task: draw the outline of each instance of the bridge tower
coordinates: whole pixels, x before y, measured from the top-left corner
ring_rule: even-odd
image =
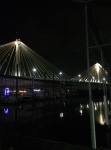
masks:
[[[16,39],[15,43],[16,45],[15,58],[15,76],[21,76],[21,69],[20,56],[20,46],[21,42],[20,39]]]

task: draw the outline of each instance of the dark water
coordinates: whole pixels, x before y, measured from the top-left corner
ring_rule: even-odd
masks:
[[[40,130],[35,131],[34,136],[36,136],[42,138],[50,140],[66,142],[67,143],[72,143],[76,145],[86,146],[87,147],[91,147],[91,134],[90,121],[89,114],[87,114],[87,111],[82,117],[80,113],[78,112],[71,112],[67,114],[64,113],[64,117],[59,119],[55,121],[53,120],[47,121],[47,123],[45,123],[43,128],[42,128],[40,132]],[[100,125],[100,124],[96,122],[95,126],[96,128],[96,135],[97,147],[107,147],[107,127],[104,125]],[[42,130],[42,135],[41,133]],[[37,135],[38,133],[38,136]]]
[[[4,123],[1,123],[1,135],[4,136],[9,135],[20,136],[20,138],[25,137],[31,137],[43,139],[47,140],[56,141],[74,144],[74,145],[78,145],[88,147],[92,147],[91,144],[91,128],[90,121],[88,104],[84,102],[84,104],[81,103],[75,107],[70,109],[66,109],[64,108],[60,111],[53,112],[50,110],[41,108],[40,112],[38,117],[35,117],[35,114],[31,114],[31,118],[29,117],[26,118],[29,112],[22,112],[24,117],[23,120],[18,120],[22,118],[20,118],[13,122],[10,119]],[[107,139],[107,133],[111,133],[111,129],[107,130],[107,126],[105,124],[104,111],[103,107],[103,103],[99,102],[94,104],[95,108],[95,123],[96,139],[97,147],[108,147],[108,139],[111,141],[108,137]],[[60,117],[60,112],[64,113],[62,117]],[[8,114],[5,119],[7,120],[8,118]],[[11,139],[10,137],[10,141],[12,142]],[[63,106],[66,107],[66,105]]]

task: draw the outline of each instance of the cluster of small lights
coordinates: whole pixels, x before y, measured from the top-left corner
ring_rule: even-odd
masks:
[[[26,93],[26,90],[19,90],[19,93]]]
[[[101,83],[105,82],[107,85],[108,81],[107,83],[108,74],[107,71],[105,71],[99,63],[97,63],[91,67],[90,70],[90,78],[89,80],[88,77],[88,73],[89,72],[85,71],[81,74],[79,74],[75,77],[71,79],[77,81],[82,82],[88,82],[90,80],[90,82],[97,83]]]
[[[105,108],[104,103],[105,102],[94,102],[93,106],[94,106],[95,113],[96,117],[96,120],[102,125],[104,125],[106,121],[105,120],[105,114],[103,113],[104,111],[104,106]],[[88,109],[89,111],[90,106],[89,108],[89,104],[80,104],[80,109],[79,110],[81,117],[83,115],[83,111],[84,109]],[[109,99],[107,103],[110,108],[110,104]]]

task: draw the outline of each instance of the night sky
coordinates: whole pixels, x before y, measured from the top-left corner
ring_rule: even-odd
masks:
[[[42,0],[36,1],[37,0],[19,1],[14,0],[8,1],[1,0],[0,13],[0,44],[5,44],[13,41],[20,37],[22,42],[28,46],[39,54],[57,67],[72,77],[79,73],[80,73],[87,69],[87,61],[85,43],[86,42],[85,37],[85,20],[84,5],[80,3],[76,3],[72,0]],[[92,46],[99,44],[104,44],[111,43],[111,2],[108,0],[94,0],[89,3],[88,7],[89,25],[89,45]],[[90,49],[90,66],[101,60],[100,55],[100,51],[99,47],[94,49]],[[110,56],[111,52],[111,46],[102,48],[105,56],[104,60],[111,66]]]

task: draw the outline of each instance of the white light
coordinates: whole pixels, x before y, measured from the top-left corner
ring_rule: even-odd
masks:
[[[95,104],[95,110],[97,110],[97,106]]]
[[[39,89],[35,89],[33,90],[39,92],[41,90]]]
[[[15,45],[17,45],[17,41],[15,41]]]
[[[104,125],[105,123],[105,121],[102,114],[100,114],[99,119],[101,125]]]
[[[87,108],[89,108],[89,105],[87,103]]]
[[[80,73],[78,76],[79,77],[81,77]]]
[[[105,78],[102,79],[105,81]]]
[[[16,39],[15,43],[17,47],[21,42],[20,39]]]
[[[62,72],[59,72],[59,75],[62,75]]]
[[[36,72],[36,68],[33,68],[33,71]]]
[[[80,112],[81,116],[83,113],[83,111],[81,109]]]
[[[98,74],[101,66],[99,63],[98,63],[95,64],[95,68],[97,72]]]
[[[60,117],[63,117],[63,112],[61,112],[60,115]]]
[[[102,102],[99,102],[99,106],[101,107],[102,106]]]
[[[82,108],[82,105],[80,103],[80,108]]]

